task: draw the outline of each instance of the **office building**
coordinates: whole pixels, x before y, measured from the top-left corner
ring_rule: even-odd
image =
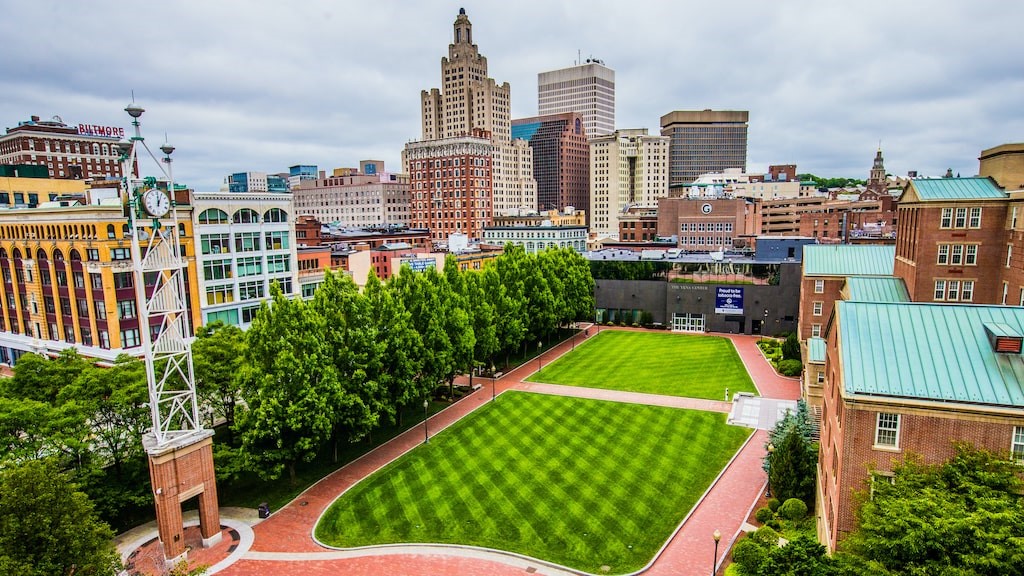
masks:
[[[302,179],[292,190],[296,214],[314,216],[320,222],[335,224],[339,226],[359,228],[389,226],[404,226],[409,224],[411,216],[410,187],[408,174],[395,174],[384,171],[383,162],[365,163],[361,171],[345,171],[345,175]]]
[[[559,114],[512,120],[512,138],[528,141],[533,154],[533,173],[537,187],[537,211],[560,210],[568,206],[584,208],[589,205],[589,148],[581,117],[578,113],[568,112]]]
[[[509,243],[515,245],[522,246],[527,253],[535,253],[551,248],[571,248],[581,253],[585,251],[588,231],[586,226],[556,226],[548,224],[544,224],[537,226],[509,226],[499,227],[495,226],[484,228],[482,242],[488,244],[502,246]]]
[[[690,184],[703,174],[724,171],[730,168],[740,168],[742,172],[746,172],[747,139],[749,111],[722,111],[704,110],[700,111],[674,111],[661,117],[661,134],[670,138],[669,165],[670,184]]]
[[[125,129],[120,127],[83,124],[69,126],[56,116],[51,120],[42,120],[37,116],[32,116],[30,120],[19,122],[16,127],[7,129],[5,134],[0,137],[0,165],[27,164],[45,166],[49,177],[60,179],[101,179],[108,178],[119,179],[122,175],[121,171],[119,142],[125,137]]]
[[[262,172],[241,172],[229,175],[226,179],[226,183],[228,191],[236,193],[259,192],[283,193],[288,191],[288,180],[285,176],[274,174],[269,174]]]
[[[574,112],[582,116],[586,137],[590,137],[612,133],[615,129],[615,72],[596,59],[588,59],[582,64],[568,68],[538,73],[538,114],[542,116]]]
[[[509,83],[499,84],[488,76],[487,61],[473,42],[472,25],[463,8],[453,24],[453,43],[449,45],[449,55],[441,59],[442,88],[421,92],[422,118],[422,141],[407,144],[402,163],[409,174],[413,199],[412,220],[414,226],[430,226],[434,239],[443,240],[451,233],[466,233],[475,238],[493,215],[534,208],[536,204],[536,183],[533,177],[532,153],[527,142],[511,139],[510,88]]]
[[[618,217],[632,207],[655,208],[659,198],[668,196],[668,163],[669,137],[648,135],[646,129],[618,130],[611,134],[595,137],[590,140],[590,170],[591,192],[589,212],[591,231],[607,237],[618,233]]]

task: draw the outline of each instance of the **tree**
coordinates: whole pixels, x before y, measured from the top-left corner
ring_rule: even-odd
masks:
[[[119,558],[113,544],[114,532],[97,518],[90,500],[52,462],[32,461],[0,471],[0,573],[30,576],[43,576],[88,574],[95,575],[115,575],[120,568]]]
[[[449,385],[449,396],[454,398],[453,382],[456,375],[462,372],[472,373],[474,365],[475,339],[473,328],[473,311],[467,296],[467,284],[464,276],[453,256],[448,255],[443,275],[437,278],[439,285],[439,298],[442,307],[441,315],[451,346],[452,364],[446,379]]]
[[[69,467],[77,464],[88,449],[87,440],[90,433],[83,413],[72,406],[53,406],[44,402],[28,399],[15,399],[0,397],[0,462],[16,463],[48,457],[63,457]]]
[[[452,341],[445,329],[444,309],[439,295],[440,278],[435,269],[430,268],[423,272],[414,273],[407,266],[403,266],[401,274],[391,280],[389,286],[394,288],[396,294],[402,301],[404,306],[409,312],[412,325],[422,340],[418,361],[420,371],[416,379],[416,392],[420,398],[425,398],[440,385],[447,383],[449,375],[455,372],[455,363]]]
[[[247,347],[247,362],[240,376],[242,395],[249,409],[237,412],[236,430],[241,436],[241,453],[247,467],[266,479],[278,478],[287,469],[291,483],[296,483],[296,464],[313,460],[323,444],[329,439],[333,429],[332,400],[338,392],[339,382],[323,337],[324,329],[323,322],[310,312],[304,301],[287,299],[274,283],[271,303],[264,302],[246,335]]]
[[[488,289],[493,298],[498,339],[501,351],[505,352],[507,365],[509,352],[519,348],[527,336],[529,325],[526,291],[524,280],[526,261],[525,250],[520,246],[506,244],[505,251],[494,263],[495,275],[486,277]]]
[[[776,546],[771,548],[765,560],[761,565],[757,573],[761,576],[829,576],[835,573],[835,567],[832,560],[826,553],[826,549],[812,537],[805,535],[801,535],[781,547]]]
[[[796,333],[789,333],[783,342],[781,348],[783,356],[783,360],[795,360],[800,361],[801,357],[799,341],[797,337]]]
[[[467,274],[465,278],[467,299],[473,311],[472,316],[472,325],[474,337],[473,366],[493,364],[493,356],[499,351],[499,345],[497,329],[495,322],[495,309],[493,300],[487,292],[488,276],[496,274],[493,267],[488,267],[481,271]]]
[[[239,391],[237,378],[245,358],[245,333],[236,326],[217,321],[197,329],[192,348],[197,393],[202,405],[212,407],[210,426],[213,427],[215,417],[224,417],[229,436],[235,421],[235,408]]]
[[[379,384],[388,400],[382,405],[383,413],[391,423],[401,423],[401,408],[423,397],[416,389],[414,380],[421,371],[419,352],[422,348],[422,339],[412,326],[411,317],[400,298],[396,298],[390,287],[384,286],[371,269],[364,291],[365,296],[373,313],[371,320],[376,329],[378,347],[376,361],[371,367],[375,372],[374,378]]]
[[[54,404],[61,389],[75,380],[92,363],[80,357],[75,349],[70,348],[61,351],[57,358],[51,360],[33,353],[28,353],[21,356],[16,363],[14,376],[3,381],[3,395],[14,398],[23,398]]]
[[[806,403],[800,400],[796,412],[788,412],[785,417],[778,421],[775,427],[769,434],[769,442],[773,448],[765,457],[763,467],[768,473],[770,486],[774,496],[782,501],[792,498],[798,498],[804,501],[809,507],[813,506],[814,500],[818,446],[813,440],[814,428]]]
[[[1020,468],[1003,457],[959,445],[954,457],[941,465],[927,465],[912,456],[894,467],[892,482],[876,481],[859,510],[857,529],[844,543],[844,549],[870,562],[876,563],[895,574],[955,574],[959,576],[1019,574],[1024,573],[1024,511],[1021,494],[1024,484],[1019,476]]]

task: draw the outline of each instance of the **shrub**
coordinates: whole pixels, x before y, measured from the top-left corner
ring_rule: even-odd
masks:
[[[805,517],[808,511],[807,505],[803,501],[798,498],[790,498],[782,504],[778,511],[779,515],[783,518],[790,521],[796,521]]]
[[[803,368],[802,364],[799,360],[789,359],[785,359],[780,362],[778,366],[778,371],[785,376],[796,376],[800,374]]]
[[[765,525],[758,529],[750,535],[750,538],[762,546],[777,546],[779,539],[779,533],[770,526]]]
[[[759,523],[764,524],[774,518],[774,512],[770,509],[766,507],[762,507],[755,512],[755,518]]]
[[[767,557],[768,554],[766,549],[749,537],[743,539],[736,543],[732,550],[732,558],[734,562],[739,567],[741,574],[753,576],[759,573],[761,565]]]
[[[789,360],[799,360],[801,356],[800,351],[799,341],[795,333],[790,333],[786,338],[782,345],[782,350],[784,359]]]
[[[767,502],[767,506],[772,512],[776,512],[780,507],[781,503],[777,498],[770,498]]]

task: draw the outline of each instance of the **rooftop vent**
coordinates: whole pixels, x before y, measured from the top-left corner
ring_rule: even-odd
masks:
[[[983,325],[993,350],[997,353],[1014,354],[1020,354],[1022,351],[1022,343],[1024,343],[1024,337],[1018,333],[1011,327],[1003,323],[985,322]]]

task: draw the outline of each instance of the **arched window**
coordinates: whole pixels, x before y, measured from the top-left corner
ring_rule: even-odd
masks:
[[[180,222],[178,225],[178,237],[183,239],[186,235],[186,227],[184,223]]]
[[[199,215],[199,224],[227,224],[229,221],[227,213],[218,209],[212,208],[204,211]]]
[[[108,239],[112,239],[116,238],[115,230],[115,226],[112,224],[108,224],[107,229],[107,233]]]
[[[5,248],[0,248],[0,259],[8,259],[8,254]]]
[[[72,249],[69,254],[70,258],[72,262],[80,261],[81,259],[80,255],[77,249]]]
[[[45,252],[45,251],[41,249],[41,248],[37,250],[36,259],[40,261],[40,262],[45,261],[47,260],[47,256]]]
[[[243,208],[235,212],[233,216],[233,222],[236,224],[242,224],[259,223],[259,217],[258,213],[251,209],[247,208]]]
[[[122,225],[122,237],[127,238],[131,235],[130,230],[130,225],[126,223]]]
[[[109,155],[109,148],[107,144],[103,144],[102,147],[102,154],[105,155]]]
[[[13,257],[13,259],[18,260],[22,259],[21,258],[21,253],[19,249],[18,248],[14,248],[12,253]]]
[[[265,213],[264,218],[264,222],[268,222],[280,223],[287,222],[288,216],[286,212],[278,208],[272,208]]]
[[[58,249],[56,249],[53,254],[53,258],[55,261],[62,262],[64,261],[64,257],[62,252]]]
[[[95,143],[93,143],[92,148],[92,152],[95,156],[100,154],[100,149],[99,144]]]

